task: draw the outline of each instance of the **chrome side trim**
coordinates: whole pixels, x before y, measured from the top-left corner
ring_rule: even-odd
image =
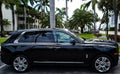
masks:
[[[53,63],[58,64],[60,63],[65,64],[84,64],[84,62],[68,62],[56,61],[34,61],[34,63],[51,63],[55,64]]]
[[[47,46],[56,45],[56,43],[36,43],[33,42],[29,43],[10,43],[6,45],[46,45]]]
[[[86,54],[86,58],[88,58],[88,54]]]

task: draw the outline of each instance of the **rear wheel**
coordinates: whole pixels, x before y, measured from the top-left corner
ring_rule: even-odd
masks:
[[[19,56],[15,57],[12,63],[14,69],[19,72],[23,72],[27,70],[30,66],[30,62],[28,58],[27,57],[22,55],[17,55]]]
[[[99,55],[101,56],[97,56],[93,62],[93,64],[92,64],[94,69],[98,72],[104,73],[109,71],[110,70],[112,66],[112,62],[109,56],[105,55]]]

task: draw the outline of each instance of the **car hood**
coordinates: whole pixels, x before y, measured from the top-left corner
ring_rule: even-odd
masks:
[[[94,41],[95,40],[91,41],[85,41],[85,44],[93,44],[98,45],[102,45],[107,46],[105,45],[113,46],[117,46],[118,48],[118,44],[114,41],[104,40],[100,40]]]

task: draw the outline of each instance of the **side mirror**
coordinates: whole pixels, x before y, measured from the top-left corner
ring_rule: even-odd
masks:
[[[74,41],[73,39],[70,43],[73,45],[77,44],[76,43],[75,39]]]

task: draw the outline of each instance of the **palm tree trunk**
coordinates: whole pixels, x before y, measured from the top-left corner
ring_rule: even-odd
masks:
[[[55,28],[55,0],[50,0],[50,28]]]
[[[25,29],[27,29],[26,18],[27,16],[26,11],[26,7],[24,5],[24,21]]]
[[[68,0],[66,0],[66,26],[68,29]]]
[[[117,16],[118,16],[117,10],[116,7],[117,9],[116,0],[114,0],[114,13],[115,17],[114,21],[115,25],[115,34],[114,38],[117,43],[117,20],[118,20]]]
[[[106,11],[106,33],[107,41],[109,39],[108,34],[108,8],[106,6],[107,11],[106,9],[107,13]]]
[[[83,31],[84,27],[81,27],[81,33],[83,33]]]
[[[100,23],[98,30],[100,31],[102,23]]]
[[[94,7],[94,33],[96,33],[96,11]]]
[[[15,22],[14,13],[15,15],[14,9],[14,5],[13,4],[9,4],[11,5],[12,15],[12,19],[13,27],[13,31],[15,31]]]
[[[0,19],[1,31],[1,37],[4,37],[4,33],[3,35],[4,30],[2,22],[3,17],[2,14],[2,3],[0,3]]]

